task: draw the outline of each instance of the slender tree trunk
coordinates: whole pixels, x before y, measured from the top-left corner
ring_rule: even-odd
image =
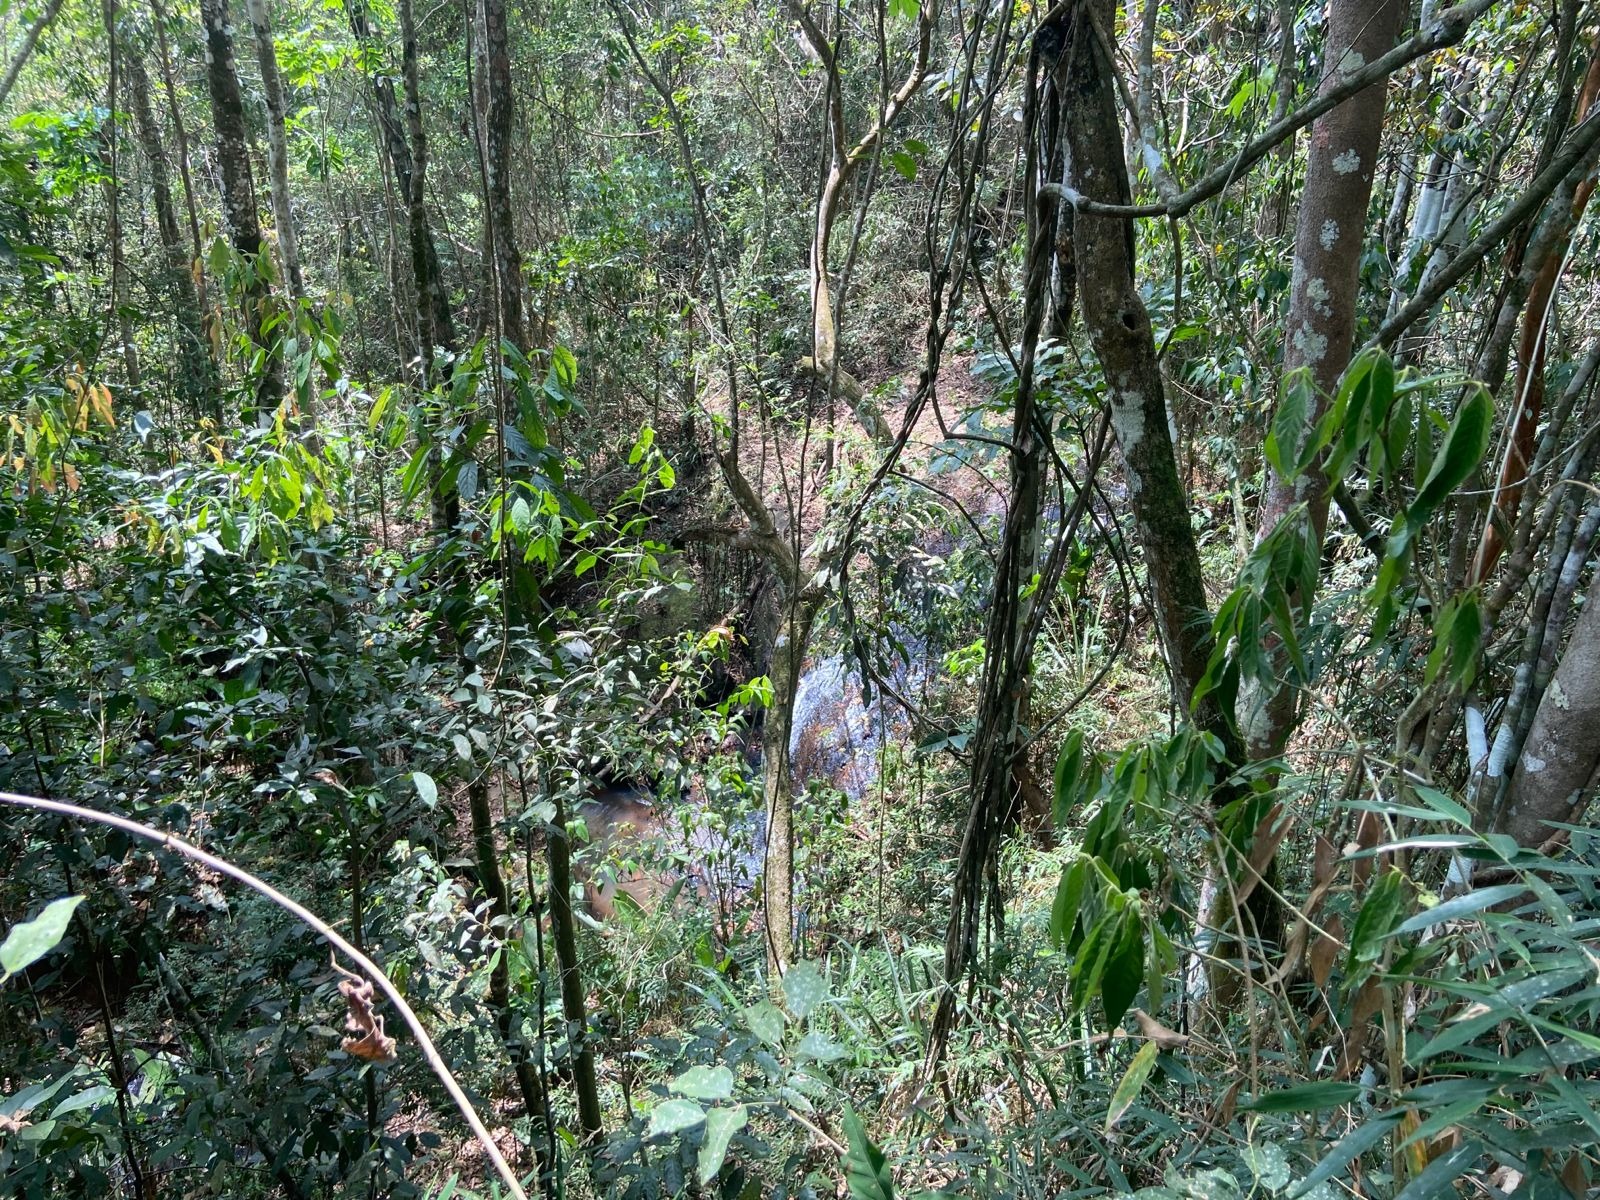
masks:
[[[111,260],[110,301],[120,339],[125,381],[130,388],[137,389],[141,386],[141,372],[127,292],[127,276],[120,209],[121,187],[119,141],[116,115],[119,111],[122,58],[117,28],[117,0],[104,0],[103,13],[109,51],[108,111],[111,115],[102,129],[108,172],[104,183],[108,213],[108,240]]]
[[[1129,221],[1079,213],[1073,220],[1074,255],[1084,322],[1105,377],[1112,426],[1124,459],[1136,528],[1142,545],[1160,635],[1178,703],[1186,712],[1211,655],[1210,616],[1190,513],[1170,437],[1163,382],[1149,317],[1134,278],[1134,229]],[[1114,0],[1089,0],[1065,20],[1065,46],[1056,71],[1056,86],[1062,97],[1062,129],[1068,145],[1066,185],[1090,200],[1126,204],[1131,198],[1112,66],[1095,28],[1112,29]],[[1234,762],[1240,761],[1239,746],[1229,717],[1208,696],[1192,715],[1199,727],[1220,737]]]
[[[422,117],[417,43],[413,0],[401,0],[402,72],[405,100],[405,131],[409,149],[403,160],[395,160],[396,174],[406,194],[409,231],[423,377],[427,387],[437,382],[436,355],[455,353],[454,320],[443,284],[425,202],[427,157],[427,144]],[[444,463],[436,447],[430,462],[432,520],[437,537],[446,538],[453,532],[460,518],[460,497],[454,486],[446,486],[442,479]]]
[[[567,1027],[567,1043],[572,1056],[574,1085],[579,1107],[579,1121],[583,1144],[595,1147],[603,1136],[603,1119],[599,1101],[594,1051],[589,1043],[584,989],[576,943],[576,924],[572,902],[572,878],[567,820],[563,799],[558,789],[553,795],[555,807],[552,830],[547,840],[552,925],[556,947],[563,1012]]]
[[[496,940],[503,943],[510,940],[510,895],[502,871],[487,781],[480,776],[468,782],[469,812],[480,885],[489,901],[491,922]],[[511,1061],[528,1117],[536,1123],[542,1120],[541,1092],[535,1064],[529,1059],[510,998],[508,956],[503,944],[490,974],[489,1001],[502,1042]]]
[[[254,404],[245,411],[247,420],[269,416],[283,400],[283,367],[276,337],[270,345],[262,331],[271,299],[262,249],[260,226],[227,0],[201,0],[205,59],[221,179],[224,217],[230,240],[246,277],[242,302],[245,325],[253,343],[264,351],[265,363],[256,387]]]
[[[290,294],[297,303],[305,298],[305,287],[291,202],[288,179],[288,159],[285,128],[286,98],[278,65],[267,0],[246,0],[261,76],[265,105],[271,199],[278,248]]]
[[[1359,271],[1383,122],[1386,87],[1375,84],[1339,105],[1312,124],[1306,179],[1298,219],[1284,364],[1285,374],[1305,368],[1314,387],[1316,400],[1308,422],[1318,421],[1351,358],[1359,290]],[[1403,8],[1399,0],[1331,0],[1325,60],[1334,66],[1323,78],[1323,91],[1338,87],[1349,74],[1390,51],[1398,35]],[[1297,504],[1306,504],[1316,545],[1321,545],[1328,509],[1326,478],[1318,465],[1297,478],[1285,478],[1271,471],[1258,525],[1257,540],[1264,539]],[[1286,687],[1253,708],[1247,723],[1251,756],[1268,757],[1280,751],[1294,723],[1295,693]],[[1301,596],[1298,603],[1308,607],[1314,597]]]
[[[130,48],[122,57],[129,104],[146,164],[164,263],[162,285],[170,300],[176,320],[175,334],[178,345],[180,393],[187,397],[197,418],[202,412],[217,416],[217,376],[201,320],[201,306],[172,193],[170,163],[151,102],[149,78],[141,54]]]
[[[1545,366],[1557,284],[1566,262],[1568,246],[1594,192],[1597,180],[1591,175],[1576,183],[1569,208],[1554,215],[1558,218],[1567,217],[1538,267],[1523,304],[1513,387],[1513,421],[1495,485],[1494,500],[1472,565],[1471,578],[1474,582],[1485,580],[1499,558],[1508,532],[1516,523],[1534,448],[1535,434],[1543,412]],[[1574,118],[1579,123],[1590,116],[1600,95],[1600,35],[1596,39]]]
[[[0,107],[4,104],[43,33],[53,21],[61,9],[63,0],[51,0],[45,10],[30,28],[8,65],[5,75],[0,81]]]
[[[517,242],[510,187],[512,122],[514,113],[505,0],[481,0],[486,65],[484,131],[488,185],[487,224],[491,227],[500,333],[520,349],[526,349],[522,299],[522,264]]]
[[[768,672],[774,695],[763,726],[763,773],[766,825],[766,844],[762,883],[762,892],[768,963],[775,981],[793,963],[794,909],[794,850],[793,805],[790,751],[797,691],[805,653],[818,607],[814,598],[789,594],[783,599],[784,611],[773,644]]]

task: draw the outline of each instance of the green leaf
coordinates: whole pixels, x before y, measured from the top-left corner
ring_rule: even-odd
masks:
[[[652,1110],[646,1133],[646,1139],[678,1133],[696,1126],[706,1119],[705,1110],[691,1101],[683,1099],[669,1099]]]
[[[1375,1116],[1336,1143],[1312,1171],[1300,1183],[1291,1195],[1290,1200],[1299,1200],[1334,1176],[1347,1164],[1378,1145],[1399,1120],[1398,1112]]]
[[[1073,729],[1064,741],[1055,766],[1053,816],[1057,824],[1064,824],[1080,801],[1084,790],[1082,777],[1084,762],[1084,737],[1082,729]]]
[[[908,181],[914,181],[917,173],[918,165],[914,156],[903,151],[893,151],[888,156],[891,164],[898,173]]]
[[[590,552],[585,552],[578,557],[574,568],[575,576],[580,578],[595,566],[597,562],[597,555]]]
[[[796,1054],[801,1057],[824,1063],[837,1061],[848,1057],[849,1053],[843,1046],[815,1032],[808,1032],[801,1040],[796,1048]]]
[[[1480,387],[1474,387],[1462,404],[1446,433],[1444,441],[1416,498],[1408,510],[1407,523],[1418,528],[1477,467],[1488,447],[1493,417],[1493,406],[1487,391]]]
[[[1351,933],[1347,969],[1352,968],[1357,964],[1375,962],[1382,952],[1382,944],[1400,922],[1402,909],[1405,903],[1405,877],[1399,870],[1391,868],[1373,884],[1357,917]]]
[[[913,20],[917,18],[920,10],[920,0],[889,0],[889,12],[891,17],[900,19]]]
[[[24,970],[53,950],[63,938],[76,908],[85,899],[81,894],[51,901],[37,918],[15,925],[0,946],[0,981]]]
[[[1295,1086],[1263,1094],[1245,1101],[1238,1106],[1241,1110],[1262,1113],[1312,1112],[1330,1108],[1351,1102],[1359,1096],[1362,1090],[1358,1084],[1329,1081],[1320,1081]]]
[[[1269,431],[1264,443],[1264,453],[1279,475],[1286,479],[1294,479],[1299,473],[1298,466],[1303,447],[1308,437],[1308,428],[1314,408],[1315,390],[1308,369],[1297,368],[1284,379]]]
[[[1465,1140],[1449,1152],[1431,1161],[1428,1166],[1398,1193],[1395,1200],[1444,1200],[1458,1195],[1453,1182],[1467,1171],[1478,1159],[1483,1152],[1483,1146],[1474,1140]]]
[[[1276,1141],[1246,1145],[1241,1152],[1242,1159],[1260,1185],[1271,1191],[1277,1191],[1287,1184],[1291,1176],[1291,1169],[1286,1153]]]
[[[413,784],[423,805],[430,809],[437,807],[438,801],[437,785],[431,776],[427,772],[415,771],[411,776]]]
[[[781,1010],[769,1002],[764,1001],[754,1006],[745,1008],[742,1015],[747,1026],[764,1042],[775,1047],[781,1045],[785,1026],[785,1019]]]
[[[684,1096],[703,1101],[726,1100],[731,1098],[734,1080],[732,1072],[726,1067],[694,1066],[679,1075],[668,1085],[670,1090]]]
[[[716,1176],[724,1161],[732,1136],[748,1122],[748,1112],[745,1106],[741,1105],[731,1108],[714,1108],[707,1113],[705,1132],[698,1158],[698,1175],[701,1185],[707,1184]]]
[[[1130,905],[1123,910],[1117,939],[1107,958],[1100,986],[1100,993],[1105,1012],[1105,1028],[1109,1031],[1116,1028],[1137,994],[1144,977],[1144,948],[1143,924],[1137,907]]]
[[[842,1121],[848,1144],[844,1159],[847,1186],[852,1200],[893,1200],[894,1194],[892,1175],[883,1152],[868,1136],[860,1119],[852,1108],[846,1106]]]
[[[1153,1070],[1160,1050],[1156,1042],[1147,1040],[1134,1057],[1112,1095],[1109,1103],[1104,1126],[1105,1132],[1110,1132],[1131,1106]]]
[[[786,1002],[790,1010],[797,1018],[804,1019],[830,999],[829,985],[816,966],[809,962],[798,962],[791,966],[783,977],[782,988]]]
[[[1053,902],[1050,923],[1050,937],[1059,948],[1071,952],[1076,946],[1076,934],[1083,895],[1089,878],[1089,868],[1087,862],[1081,858],[1069,867],[1064,869]]]
[[[1515,898],[1528,891],[1525,883],[1513,883],[1476,890],[1452,898],[1412,916],[1394,930],[1395,935],[1404,935],[1477,913]]]
[[[451,739],[456,752],[463,761],[470,762],[472,758],[472,749],[470,741],[464,736],[460,734],[453,734]]]

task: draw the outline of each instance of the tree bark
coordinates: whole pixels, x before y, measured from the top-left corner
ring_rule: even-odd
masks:
[[[562,794],[557,790],[552,793],[555,809],[547,845],[552,925],[556,947],[563,1012],[566,1023],[569,1052],[572,1056],[574,1085],[579,1105],[579,1124],[584,1146],[596,1146],[603,1136],[603,1120],[599,1102],[594,1053],[588,1040],[585,996],[576,944],[576,924],[572,903],[572,878],[567,819]]]
[[[483,122],[488,192],[487,223],[492,232],[494,277],[496,284],[500,333],[520,349],[526,349],[522,299],[522,260],[518,249],[510,187],[512,122],[514,111],[505,0],[481,0],[486,65],[486,99]]]
[[[1496,826],[1525,846],[1538,846],[1555,832],[1547,822],[1575,822],[1592,794],[1600,764],[1600,597],[1591,592],[1567,648],[1541,700],[1513,774]]]
[[[253,343],[264,351],[265,365],[256,386],[253,406],[246,406],[246,420],[271,414],[283,400],[283,367],[276,338],[269,345],[262,330],[272,296],[262,260],[260,226],[227,0],[201,0],[205,60],[221,179],[224,218],[230,241],[241,262],[246,281],[242,303],[245,326]]]
[[[203,412],[220,417],[216,404],[217,375],[201,320],[201,305],[171,188],[171,165],[152,106],[149,78],[140,52],[128,46],[122,59],[131,112],[147,168],[164,264],[162,284],[172,306],[176,322],[180,378],[178,391],[188,399],[197,418]]]
[[[469,812],[480,886],[488,899],[491,923],[495,940],[502,943],[510,940],[510,895],[502,871],[487,781],[481,775],[468,781]],[[529,1119],[536,1124],[542,1120],[541,1090],[535,1064],[528,1057],[509,994],[509,965],[505,946],[501,945],[497,959],[490,973],[489,1001],[502,1042],[511,1061]]]
[[[409,55],[410,66],[402,65],[407,99],[407,112],[403,118],[391,75],[380,70],[370,77],[384,147],[407,218],[407,233],[418,300],[428,306],[417,314],[425,374],[431,379],[434,347],[453,354],[458,345],[453,313],[442,280],[436,246],[424,203],[426,148],[420,117],[420,87],[416,79],[416,41],[411,6],[402,7],[402,59]],[[346,11],[353,35],[363,47],[377,44],[363,0],[347,0]],[[421,152],[413,156],[413,141]],[[412,131],[413,110],[416,128]]]
[[[305,298],[305,286],[291,203],[288,179],[288,159],[285,128],[286,102],[271,26],[267,0],[246,0],[248,15],[252,28],[264,94],[272,209],[279,253],[290,293],[297,303]]]
[[[1209,608],[1186,496],[1180,480],[1170,434],[1161,373],[1149,317],[1134,278],[1133,227],[1127,220],[1078,212],[1072,222],[1077,278],[1093,283],[1079,288],[1083,318],[1096,356],[1103,369],[1112,426],[1124,460],[1133,515],[1143,549],[1156,619],[1177,702],[1188,712],[1195,687],[1204,674],[1212,649]],[[1113,28],[1114,0],[1086,0],[1069,20],[1055,81],[1062,98],[1062,127],[1067,144],[1065,189],[1093,202],[1127,204],[1131,199],[1112,65],[1097,29]],[[1242,761],[1233,724],[1209,696],[1191,713],[1196,725],[1221,739],[1232,762]]]
[[[766,845],[762,881],[762,895],[769,967],[775,980],[782,976],[793,960],[793,938],[795,927],[793,874],[794,868],[793,790],[790,752],[796,696],[804,658],[818,606],[814,598],[791,593],[783,598],[784,613],[774,640],[768,672],[774,695],[763,725],[763,774],[766,827]]]
[[[1319,420],[1351,359],[1359,291],[1359,270],[1383,124],[1386,86],[1375,83],[1329,111],[1312,125],[1306,179],[1297,222],[1293,277],[1284,356],[1284,374],[1305,368],[1314,386],[1315,402],[1307,423]],[[1397,39],[1403,10],[1399,0],[1331,0],[1325,60],[1334,65],[1321,82],[1323,93],[1341,87],[1356,70],[1388,53]],[[1327,479],[1318,464],[1302,475],[1288,479],[1271,470],[1258,524],[1257,543],[1269,535],[1296,505],[1306,504],[1316,545],[1322,544],[1328,509]],[[1248,725],[1248,748],[1252,758],[1270,757],[1281,749],[1294,723],[1295,692],[1285,687],[1252,712]],[[1307,607],[1314,598],[1302,595],[1298,603]]]

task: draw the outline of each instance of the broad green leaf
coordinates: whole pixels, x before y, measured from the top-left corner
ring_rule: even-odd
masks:
[[[1057,947],[1070,952],[1074,949],[1082,900],[1089,877],[1088,863],[1081,859],[1064,869],[1056,891],[1050,919],[1050,937]]]
[[[1264,454],[1281,478],[1292,479],[1299,475],[1298,466],[1314,407],[1315,387],[1307,370],[1300,367],[1285,377],[1264,446]]]
[[[1299,1200],[1336,1175],[1351,1161],[1377,1146],[1399,1120],[1398,1112],[1376,1115],[1337,1142],[1310,1173],[1303,1179],[1291,1195],[1289,1200]]]
[[[698,1125],[707,1118],[705,1111],[700,1105],[684,1099],[669,1099],[652,1110],[646,1133],[646,1138],[678,1133]]]
[[[1058,755],[1054,775],[1054,796],[1053,815],[1057,824],[1064,824],[1082,798],[1084,790],[1082,778],[1084,763],[1084,737],[1081,729],[1074,729],[1067,736]]]
[[[1428,475],[1408,511],[1406,522],[1418,528],[1477,467],[1488,447],[1493,417],[1493,406],[1487,390],[1473,386],[1446,433],[1443,444],[1433,461]]]
[[[1405,877],[1399,870],[1390,868],[1372,885],[1357,917],[1350,936],[1350,947],[1347,962],[1351,969],[1357,964],[1375,962],[1382,952],[1382,943],[1399,923],[1406,898]]]
[[[827,982],[815,965],[809,962],[797,962],[783,976],[782,988],[786,1002],[790,1010],[797,1018],[804,1019],[829,1000],[830,994]]]
[[[1112,1130],[1131,1106],[1153,1070],[1160,1051],[1156,1041],[1146,1041],[1136,1054],[1111,1096],[1103,1128],[1108,1132]]]
[[[1143,981],[1145,952],[1143,923],[1137,908],[1130,904],[1121,912],[1121,924],[1107,958],[1100,985],[1100,993],[1105,1012],[1105,1026],[1108,1031],[1115,1029],[1132,1003]]]
[[[438,803],[437,787],[433,778],[427,772],[414,771],[411,776],[413,784],[423,805],[430,809],[435,808]]]
[[[748,1122],[748,1112],[744,1104],[730,1108],[720,1107],[711,1109],[706,1116],[706,1127],[698,1158],[698,1175],[701,1186],[709,1183],[718,1173],[723,1163],[733,1135]]]
[[[824,1063],[837,1061],[849,1057],[849,1052],[841,1045],[815,1032],[808,1032],[801,1040],[796,1048],[796,1054],[801,1057]]]
[[[1260,1185],[1272,1191],[1277,1191],[1287,1184],[1291,1176],[1291,1168],[1286,1154],[1282,1147],[1274,1141],[1247,1145],[1241,1150],[1241,1157]]]
[[[1453,1182],[1471,1168],[1483,1152],[1483,1145],[1473,1140],[1467,1139],[1447,1153],[1431,1161],[1426,1168],[1398,1193],[1395,1200],[1445,1200],[1458,1194]]]
[[[785,1025],[785,1019],[781,1010],[769,1002],[764,1001],[754,1006],[745,1008],[742,1015],[747,1026],[764,1042],[773,1046],[781,1046]]]
[[[727,1100],[731,1098],[734,1080],[732,1072],[726,1067],[693,1066],[678,1076],[668,1086],[671,1091],[701,1101]]]
[[[114,1099],[116,1092],[110,1087],[102,1084],[91,1087],[68,1098],[56,1106],[50,1113],[50,1119],[55,1119],[66,1114],[91,1108]]]
[[[852,1108],[846,1106],[842,1121],[848,1142],[844,1160],[847,1186],[852,1200],[893,1200],[894,1194],[892,1175],[883,1152],[868,1136],[860,1119]]]
[[[38,917],[13,926],[0,949],[0,981],[24,970],[53,950],[64,937],[74,911],[84,898],[81,894],[51,901]]]

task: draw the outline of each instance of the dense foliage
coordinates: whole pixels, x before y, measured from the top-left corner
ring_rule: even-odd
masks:
[[[1600,1177],[1600,842],[1585,813],[1600,774],[1600,604],[1590,602],[1600,510],[1600,232],[1589,206],[1600,158],[1600,8],[1584,0],[1263,4],[863,0],[827,3],[299,0],[0,0],[0,933],[0,1193],[9,1196],[816,1196],[1585,1197]]]

